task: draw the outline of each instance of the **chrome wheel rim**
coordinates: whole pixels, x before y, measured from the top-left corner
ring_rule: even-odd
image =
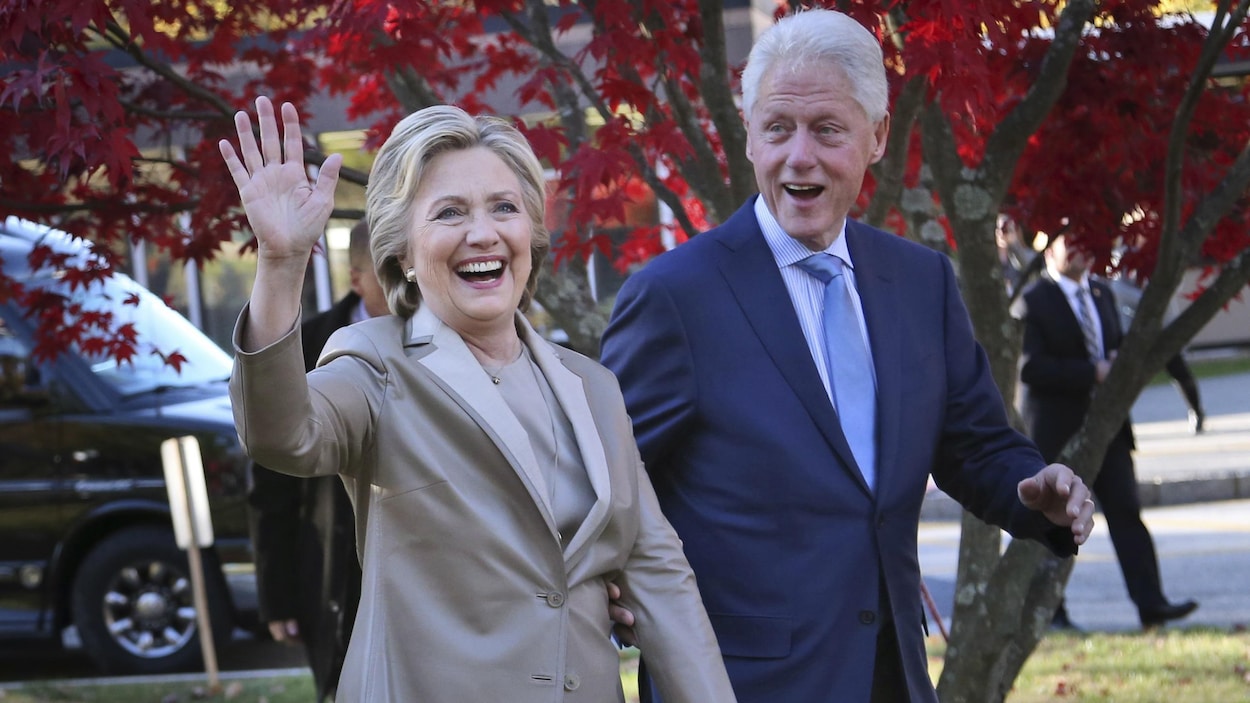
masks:
[[[190,581],[181,571],[162,561],[147,561],[122,568],[109,583],[103,599],[104,624],[117,644],[134,656],[147,659],[157,659],[171,655],[185,647],[194,635],[196,628],[196,613]]]

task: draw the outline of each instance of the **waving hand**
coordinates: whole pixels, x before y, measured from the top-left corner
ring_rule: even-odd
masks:
[[[306,258],[321,235],[333,207],[341,156],[334,154],[326,160],[314,185],[310,184],[303,159],[304,145],[297,111],[289,102],[282,105],[283,136],[280,140],[272,102],[262,95],[256,101],[261,143],[257,146],[250,117],[246,112],[235,113],[235,121],[242,158],[238,156],[229,141],[221,140],[219,146],[239,193],[250,224],[257,238],[261,256],[272,258],[298,256]]]
[[[342,160],[339,154],[330,155],[323,164],[315,184],[310,183],[303,159],[303,143],[298,113],[289,102],[281,106],[283,135],[281,139],[272,102],[262,95],[255,100],[261,138],[258,146],[247,112],[238,112],[234,118],[239,141],[238,153],[227,139],[220,142],[219,147],[242,201],[245,212],[258,242],[257,272],[241,341],[246,351],[252,351],[272,343],[288,332],[298,319],[304,271],[313,248],[321,236],[334,204],[334,192]]]

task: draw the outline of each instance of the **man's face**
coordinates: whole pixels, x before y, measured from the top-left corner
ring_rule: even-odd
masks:
[[[1084,253],[1068,246],[1066,237],[1058,237],[1047,249],[1047,258],[1048,264],[1065,277],[1078,281],[1091,269],[1092,260]]]
[[[388,314],[389,310],[386,295],[366,254],[359,257],[362,261],[353,261],[350,270],[350,276],[351,288],[363,301],[366,311],[370,316],[375,317]]]
[[[815,252],[827,248],[840,233],[845,218],[858,197],[866,169],[883,156],[888,132],[888,116],[874,124],[852,94],[852,85],[841,69],[815,63],[793,70],[781,63],[762,77],[757,99],[747,120],[747,156],[753,162],[757,185],[767,206],[785,232]]]

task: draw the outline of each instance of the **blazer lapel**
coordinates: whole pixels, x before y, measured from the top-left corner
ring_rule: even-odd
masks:
[[[571,424],[584,466],[597,499],[568,543],[565,552],[566,561],[570,562],[583,551],[583,547],[594,541],[606,526],[611,499],[610,479],[605,450],[588,402],[584,379],[570,371],[562,362],[560,356],[562,352],[552,347],[535,332],[524,318],[518,314],[527,344],[535,361],[546,378],[561,408]]]
[[[768,354],[809,413],[845,468],[866,492],[870,493],[843,433],[809,350],[775,261],[754,215],[754,200],[750,200],[726,224],[727,235],[721,241],[730,251],[720,259],[720,268],[729,288]]]
[[[901,397],[902,393],[901,381],[905,376],[902,359],[899,324],[903,316],[899,314],[897,288],[893,284],[891,262],[873,246],[873,238],[864,225],[848,219],[846,227],[847,244],[853,264],[856,288],[861,300],[877,384],[877,494],[893,484],[888,480],[903,438]]]
[[[423,305],[408,323],[408,345],[430,345],[433,349],[416,360],[431,372],[444,391],[458,403],[493,441],[515,471],[540,511],[554,538],[558,539],[558,531],[549,497],[549,487],[533,452],[528,435],[459,335]]]

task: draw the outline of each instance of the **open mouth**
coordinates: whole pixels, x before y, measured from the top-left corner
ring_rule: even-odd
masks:
[[[810,185],[801,185],[787,184],[782,186],[787,194],[794,198],[802,200],[809,200],[817,198],[824,190],[824,186]]]
[[[466,262],[456,267],[455,272],[462,279],[469,282],[482,283],[498,280],[504,272],[505,264],[501,259]]]

